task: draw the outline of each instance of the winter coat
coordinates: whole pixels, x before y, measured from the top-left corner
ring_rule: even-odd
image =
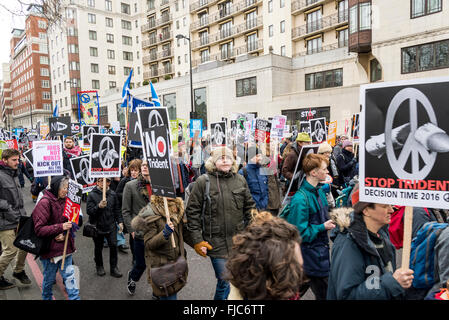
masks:
[[[258,210],[263,210],[267,208],[268,204],[269,195],[268,186],[268,175],[262,174],[260,164],[250,163],[245,167],[246,169],[240,169],[239,174],[245,177],[247,183],[252,196]]]
[[[121,208],[124,189],[124,188],[127,182],[131,181],[133,179],[129,176],[124,176],[120,181],[115,191],[119,202],[120,208]]]
[[[356,167],[357,162],[355,161],[353,153],[343,149],[336,159],[337,161],[337,167],[339,171],[339,183],[343,186],[351,180],[354,176],[358,174]]]
[[[131,225],[134,230],[144,235],[146,265],[148,268],[148,281],[152,286],[153,294],[157,296],[166,296],[166,292],[153,284],[151,280],[150,273],[151,268],[160,267],[170,262],[175,262],[182,253],[187,260],[185,249],[181,254],[181,245],[184,241],[183,236],[183,220],[184,208],[182,198],[171,199],[167,198],[168,205],[168,209],[170,213],[170,219],[174,226],[173,236],[174,236],[176,248],[172,248],[171,235],[167,240],[163,235],[163,230],[167,222],[164,206],[163,198],[158,196],[151,196],[151,202],[142,209],[137,216],[133,218]],[[179,281],[167,288],[168,295],[172,295],[182,289],[186,283],[188,270],[185,272],[184,281]]]
[[[122,214],[124,221],[125,227],[129,233],[135,232],[134,231],[131,226],[131,222],[134,217],[138,215],[141,209],[147,205],[150,201],[150,199],[147,188],[145,186],[147,183],[150,187],[150,183],[145,181],[142,176],[137,177],[139,178],[133,180],[126,184],[123,192],[122,203]],[[138,231],[135,233],[135,237],[143,241],[143,234]]]
[[[290,206],[290,212],[286,220],[297,227],[302,238],[301,250],[304,261],[304,270],[306,275],[318,277],[327,277],[329,273],[330,258],[329,255],[329,239],[324,224],[328,219],[328,203],[325,195],[320,186],[314,187],[305,179],[300,188],[293,197]]]
[[[251,212],[255,207],[255,203],[250,192],[245,178],[237,173],[237,169],[235,161],[229,173],[225,173],[218,170],[210,157],[205,165],[210,182],[210,195],[211,201],[210,206],[206,202],[205,213],[202,217],[203,198],[205,191],[206,183],[206,179],[205,175],[198,177],[190,195],[186,206],[187,228],[190,237],[194,245],[202,241],[206,241],[214,248],[208,251],[209,256],[215,258],[226,258],[229,252],[232,248],[232,238],[235,234],[244,229],[251,219]]]
[[[23,199],[19,184],[17,177],[18,171],[11,168],[2,161],[0,161],[0,231],[16,229],[20,218],[20,216],[26,216]]]
[[[443,286],[449,279],[449,227],[448,227],[442,231],[437,239],[435,246],[435,283],[433,287],[429,292],[436,291],[443,287]]]
[[[368,231],[361,215],[353,213],[351,208],[340,208],[332,211],[331,216],[332,220],[336,223],[337,227],[334,234],[331,238],[333,240],[331,269],[328,281],[328,287],[327,300],[384,300],[401,299],[404,297],[405,291],[393,277],[393,273],[396,268],[395,249],[389,239],[387,228],[381,228],[377,233],[384,239],[387,249],[391,251],[392,259],[392,271],[387,269],[379,255],[374,244],[369,237]]]
[[[63,215],[66,199],[58,198],[48,190],[43,190],[44,195],[36,205],[32,213],[32,217],[34,222],[36,235],[43,238],[47,237],[50,238],[49,251],[39,256],[43,259],[49,259],[55,257],[62,256],[64,249],[64,241],[56,242],[55,237],[64,232],[63,228],[63,224],[69,220]],[[66,254],[72,254],[75,250],[75,246],[74,239],[69,231],[68,241]]]
[[[292,185],[290,191],[291,192],[295,193],[298,189],[298,179],[294,179],[294,181],[292,181],[297,161],[301,151],[301,146],[299,146],[296,141],[295,143],[292,143],[292,146],[290,150],[284,159],[284,161],[282,167],[282,175],[293,184]],[[296,173],[300,171],[302,166],[303,165],[299,164],[298,165]]]
[[[89,222],[94,225],[95,225],[99,233],[104,234],[108,234],[116,229],[116,223],[123,223],[123,219],[120,208],[115,192],[111,190],[107,190],[106,195],[107,206],[104,208],[99,208],[99,204],[103,198],[103,191],[96,187],[88,194],[87,205],[87,213],[89,216]]]

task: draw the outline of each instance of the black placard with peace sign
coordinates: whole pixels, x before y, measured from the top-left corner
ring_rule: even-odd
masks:
[[[447,111],[447,92],[449,92],[449,78],[443,79],[433,79],[406,81],[363,86],[361,92],[362,111],[360,122],[360,199],[369,202],[385,203],[411,206],[444,208],[449,209],[449,172],[446,167],[449,162],[449,115]]]
[[[96,178],[107,177],[121,177],[121,149],[121,135],[103,134],[92,134],[92,143],[90,157],[90,170],[89,168],[90,177]]]
[[[83,193],[90,192],[95,186],[95,178],[90,177],[89,170],[89,155],[74,158],[70,158],[70,161],[72,169],[72,174],[77,183],[82,185]]]
[[[86,147],[91,145],[91,136],[89,135],[96,133],[100,133],[100,126],[98,125],[84,125],[86,126],[82,126],[82,132],[83,142],[83,146]]]

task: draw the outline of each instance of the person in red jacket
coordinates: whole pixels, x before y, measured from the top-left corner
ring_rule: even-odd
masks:
[[[68,188],[68,178],[61,176],[51,178],[50,188],[45,190],[42,198],[37,204],[32,213],[32,217],[34,222],[36,235],[48,239],[48,249],[39,257],[43,266],[43,273],[42,294],[43,300],[52,300],[53,296],[52,287],[55,280],[58,268],[63,279],[68,296],[70,300],[80,300],[79,291],[75,277],[75,270],[72,264],[72,254],[75,250],[74,235],[73,236],[72,224],[63,214]],[[61,268],[66,232],[69,232],[64,269]]]

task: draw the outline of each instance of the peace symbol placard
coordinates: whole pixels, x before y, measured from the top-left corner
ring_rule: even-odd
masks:
[[[447,110],[447,92],[449,92],[449,78],[428,79],[368,85],[361,87],[361,95],[362,111],[360,115],[359,129],[360,137],[360,200],[365,202],[384,203],[400,205],[449,209],[449,172],[446,167],[449,160],[449,116]]]
[[[90,166],[89,173],[91,178],[112,177],[121,177],[121,166],[120,168],[121,161],[121,135],[103,134],[96,134],[96,133],[92,135],[92,146],[90,156]]]

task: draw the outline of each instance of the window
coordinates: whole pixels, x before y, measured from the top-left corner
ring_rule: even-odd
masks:
[[[339,68],[341,69],[337,69],[320,72],[305,75],[305,89],[308,90],[327,88],[342,86],[343,84],[343,69]]]
[[[51,98],[51,93],[48,91],[43,91],[42,94],[42,99],[45,100],[50,100]]]
[[[285,45],[283,46],[281,46],[281,51],[280,49],[281,53],[281,56],[286,56],[286,49]]]
[[[39,32],[39,39],[46,40],[47,38],[47,34],[42,32]]]
[[[130,21],[125,20],[121,20],[121,23],[122,29],[130,30],[132,29],[132,25]]]
[[[409,73],[422,71],[426,71],[443,68],[449,68],[449,39],[446,40],[430,43],[415,46],[406,48],[402,48],[402,73]]]
[[[132,37],[124,36],[122,36],[122,43],[125,45],[132,45]]]
[[[38,20],[38,27],[41,29],[45,29],[47,28],[47,24],[46,22],[42,20]]]
[[[307,41],[307,54],[311,54],[319,52],[321,52],[322,48],[322,37],[320,36],[318,37]]]
[[[208,127],[207,120],[207,91],[205,87],[202,88],[194,89],[194,109],[197,115],[197,119],[202,119],[203,127],[203,128],[207,128]]]
[[[167,108],[168,113],[170,121],[171,120],[175,120],[176,118],[176,94],[174,93],[170,94],[163,95],[163,106]]]
[[[130,74],[132,68],[128,67],[124,67],[124,75],[127,76]]]
[[[233,41],[226,43],[222,45],[221,46],[220,51],[221,49],[221,59],[228,59],[232,57],[233,55]]]
[[[231,12],[231,1],[226,1],[218,5],[219,10],[219,14],[220,18],[224,17],[230,14]]]
[[[338,23],[346,21],[348,18],[348,0],[343,0],[338,3]]]
[[[313,32],[322,28],[322,12],[319,8],[319,10],[317,10],[308,14],[307,15],[307,33]]]
[[[69,64],[69,70],[80,70],[80,66],[79,62],[73,61],[72,60]]]
[[[133,54],[134,53],[130,52],[123,51],[123,58],[124,60],[133,61]]]
[[[97,64],[91,64],[91,72],[94,73],[99,73],[99,65]]]
[[[257,23],[257,12],[255,11],[252,12],[247,14],[246,17],[246,27],[248,30],[253,28],[256,27]]]
[[[411,18],[415,18],[423,16],[442,11],[442,0],[411,0]]]
[[[109,88],[111,89],[112,88],[116,88],[116,86],[117,86],[115,81],[109,81]]]
[[[50,88],[50,81],[48,80],[41,80],[41,87],[44,88]]]
[[[113,19],[111,18],[107,18],[106,16],[105,20],[106,18],[105,22],[106,20],[106,26],[109,27],[113,27]]]
[[[40,71],[40,75],[43,76],[49,76],[49,69],[45,68],[41,68]]]
[[[92,80],[92,88],[95,89],[100,89],[100,81],[98,80]]]
[[[108,49],[107,51],[107,55],[108,59],[115,59],[115,51],[113,50]]]
[[[77,29],[73,27],[68,27],[67,30],[67,35],[70,36],[75,36],[79,35],[77,33]]]
[[[358,8],[356,4],[355,6],[351,7],[350,10],[350,34],[352,34],[358,31],[358,17],[357,10]]]
[[[198,15],[198,16],[200,23],[201,26],[203,26],[207,24],[208,24],[208,14],[209,13],[205,12]]]
[[[348,46],[348,28],[345,28],[347,29],[337,31],[338,33],[338,44],[340,48],[343,47]]]
[[[127,14],[131,14],[130,6],[129,4],[121,3],[121,13]]]
[[[116,73],[116,67],[112,65],[109,65],[108,68],[108,74],[115,75]]]
[[[283,8],[285,5],[285,0],[280,0],[280,8]]]
[[[47,56],[40,56],[40,64],[49,64],[49,60]]]
[[[250,52],[258,49],[257,41],[258,41],[257,37],[257,33],[256,33],[249,35],[247,38],[247,51]]]
[[[105,0],[105,10],[108,11],[112,11],[112,1],[110,0]]]
[[[98,57],[98,49],[95,47],[90,47],[90,56],[94,57]]]
[[[272,37],[274,33],[273,29],[274,29],[273,25],[270,25],[268,30],[269,32],[269,37]]]
[[[48,54],[48,45],[46,44],[39,44],[39,49],[40,53],[44,53]]]
[[[231,36],[232,32],[232,21],[230,21],[226,23],[220,25],[220,35],[222,39],[227,37]]]
[[[89,30],[89,39],[92,40],[97,40],[97,32],[95,31]]]
[[[209,49],[205,49],[207,50],[204,50],[200,52],[201,58],[201,63],[204,63],[209,61],[210,57]]]
[[[200,40],[200,44],[201,46],[203,45],[207,45],[209,42],[208,30],[206,30],[204,31],[199,33]],[[179,43],[180,39],[178,39],[178,46],[179,48]]]
[[[180,28],[180,24],[178,19],[176,22],[176,29],[179,29]]]
[[[186,26],[186,17],[184,17],[183,20],[183,26]]]
[[[155,0],[147,0],[147,2],[148,10],[152,10],[155,9]]]
[[[257,79],[256,77],[252,77],[250,78],[236,80],[236,96],[239,97],[251,95],[256,95],[257,93]]]
[[[88,22],[92,24],[96,24],[96,15],[94,14],[88,13]]]
[[[382,69],[377,59],[372,59],[370,62],[370,80],[371,82],[375,82],[381,80],[382,78]]]
[[[269,0],[268,3],[268,11],[270,14],[273,10],[273,0]]]
[[[283,33],[285,32],[285,21],[284,20],[280,22],[280,32]]]
[[[87,5],[90,7],[95,7],[95,0],[87,0]]]
[[[106,34],[106,39],[108,43],[114,43],[114,35],[112,34]]]
[[[360,13],[359,18],[360,16],[360,22],[359,31],[367,30],[371,29],[371,4],[369,3],[361,3],[359,4],[360,8]]]

